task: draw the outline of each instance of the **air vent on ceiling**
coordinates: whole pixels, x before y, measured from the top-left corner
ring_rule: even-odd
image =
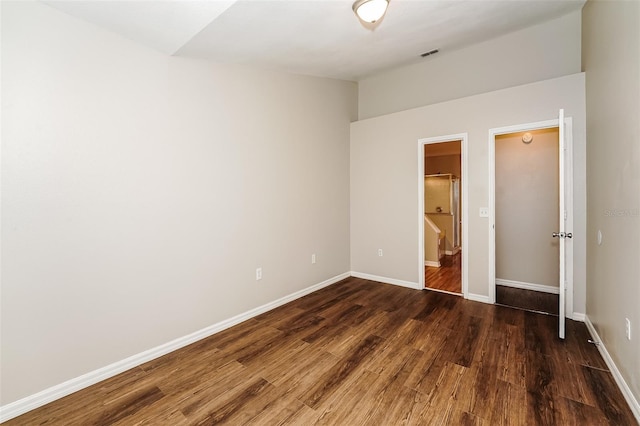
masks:
[[[422,57],[426,57],[434,54],[439,52],[439,50],[437,49],[433,49],[433,50],[426,52],[420,55]]]

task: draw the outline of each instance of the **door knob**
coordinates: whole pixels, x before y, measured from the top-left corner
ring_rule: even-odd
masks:
[[[552,237],[556,238],[572,238],[572,233],[566,233],[562,232],[558,233],[559,232],[553,232],[552,235]]]

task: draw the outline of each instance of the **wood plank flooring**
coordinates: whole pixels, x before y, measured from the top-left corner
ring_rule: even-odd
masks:
[[[461,272],[462,264],[461,258],[462,256],[461,251],[455,255],[445,256],[442,259],[440,267],[425,267],[425,283],[428,288],[446,291],[459,294],[462,294],[462,276]]]
[[[520,310],[468,301],[458,297],[437,292],[419,291],[354,278],[350,278],[236,326],[7,422],[6,425],[202,425],[214,424],[251,425],[402,425],[636,425],[630,410],[595,347],[587,343],[589,336],[584,324],[568,320],[566,341],[556,339],[556,318]]]
[[[496,303],[498,304],[532,311],[545,313],[557,316],[559,311],[559,295],[555,294],[529,290],[496,285]]]

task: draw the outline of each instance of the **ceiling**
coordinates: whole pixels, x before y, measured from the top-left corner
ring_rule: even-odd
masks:
[[[170,55],[206,59],[217,62],[243,64],[301,74],[350,80],[357,80],[383,70],[436,57],[420,58],[419,54],[439,48],[438,55],[551,19],[581,8],[585,0],[470,0],[391,0],[386,16],[373,28],[365,28],[351,11],[352,0],[180,0],[66,1],[50,0],[43,2],[59,10],[87,21]]]

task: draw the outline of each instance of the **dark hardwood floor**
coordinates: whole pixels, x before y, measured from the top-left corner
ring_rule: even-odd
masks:
[[[462,266],[462,256],[460,251],[456,255],[444,256],[442,259],[440,267],[425,267],[425,283],[427,288],[446,291],[459,294],[462,294],[462,276],[461,272]]]
[[[316,424],[345,425],[634,425],[635,419],[596,348],[586,342],[589,336],[584,324],[568,320],[566,341],[556,339],[556,318],[520,310],[468,301],[463,298],[436,292],[419,291],[354,278],[350,278],[236,326],[7,422],[6,425],[197,425],[223,423],[235,425]]]
[[[496,285],[496,303],[503,305],[526,310],[545,313],[557,316],[559,311],[559,295],[555,294],[502,286]]]

